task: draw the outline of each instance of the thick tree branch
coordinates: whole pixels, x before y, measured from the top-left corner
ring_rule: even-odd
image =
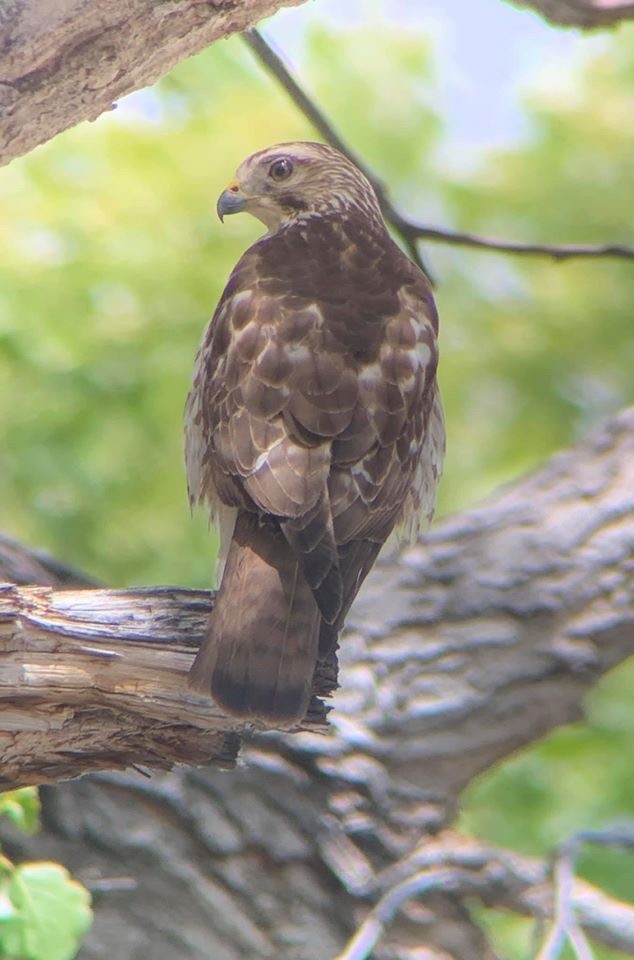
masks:
[[[328,748],[325,740],[322,755],[300,750],[291,759],[270,742],[268,751],[251,747],[247,765],[230,776],[194,771],[148,779],[135,775],[101,775],[43,792],[46,832],[30,839],[3,825],[3,841],[14,856],[63,858],[95,893],[97,925],[81,953],[84,960],[116,954],[119,960],[134,960],[139,938],[155,960],[172,960],[176,948],[181,959],[214,957],[293,960],[349,960],[371,955],[379,960],[424,956],[433,960],[493,960],[482,936],[470,921],[463,903],[476,901],[550,923],[556,897],[547,862],[487,846],[448,829],[432,837],[423,829],[429,802],[423,795],[406,794],[394,783],[381,795],[372,784],[373,770],[357,761],[356,780],[347,782],[327,767]],[[634,906],[615,900],[583,880],[573,879],[568,892],[580,929],[595,941],[634,956]],[[406,853],[393,864],[399,848]]]
[[[449,798],[482,769],[550,728],[579,716],[583,694],[603,672],[634,652],[634,617],[632,551],[634,536],[634,411],[627,411],[578,449],[556,457],[539,472],[481,507],[444,522],[396,563],[381,564],[354,609],[342,649],[343,685],[333,717],[332,762],[344,768],[360,742],[393,772]],[[92,770],[138,764],[162,768],[177,762],[230,761],[240,727],[186,687],[185,678],[209,610],[208,594],[177,589],[56,591],[49,588],[8,586],[0,594],[0,685],[4,783],[45,782]],[[318,694],[333,684],[326,670],[317,676]],[[308,724],[324,722],[316,703]]]
[[[51,782],[94,770],[143,765],[155,769],[167,769],[175,763],[232,765],[239,746],[240,725],[213,706],[209,700],[188,690],[186,675],[203,634],[212,603],[208,592],[160,588],[144,590],[53,590],[48,587],[20,587],[8,584],[0,587],[0,696],[4,709],[0,722],[1,786]],[[316,701],[305,726],[323,723],[324,713]]]
[[[31,840],[3,828],[8,855],[60,858],[96,891],[97,923],[81,953],[84,960],[101,960],[105,952],[124,960],[151,953],[154,960],[225,958],[333,960],[392,888],[423,874],[427,893],[403,902],[397,914],[383,916],[373,956],[380,960],[411,957],[425,948],[430,960],[492,960],[493,955],[465,908],[470,898],[551,922],[554,899],[547,864],[486,848],[448,829],[461,788],[479,771],[579,712],[583,694],[603,672],[634,651],[634,411],[626,411],[586,441],[482,506],[442,523],[421,543],[378,569],[358,603],[342,647],[342,681],[328,735],[268,733],[245,747],[243,763],[229,776],[193,769],[154,776],[104,773],[43,792],[46,832]],[[184,693],[184,676],[208,609],[208,594],[185,591],[63,591],[35,588],[5,591],[0,669],[4,724],[1,745],[5,783],[137,762],[160,768],[178,759],[229,758],[235,733],[213,709]],[[576,880],[569,890],[580,929],[594,939],[634,955],[634,910]],[[50,584],[54,567],[39,555],[40,575]]]
[[[510,0],[515,6],[527,7],[536,11],[551,23],[562,26],[577,27],[588,29],[614,26],[623,21],[634,19],[634,3],[629,0]]]
[[[208,4],[193,0],[130,0],[125,5],[116,0],[66,0],[65,4],[41,0],[12,0],[0,6],[0,163],[6,163],[82,120],[94,120],[121,96],[155,82],[179,61],[195,53],[217,39],[237,32],[271,14],[279,7],[299,4],[303,0],[214,0]],[[634,3],[618,0],[515,0],[516,4],[531,7],[555,23],[587,27],[608,26],[634,17]]]
[[[239,31],[274,12],[278,7],[295,5],[302,0],[217,0],[205,4],[195,0],[128,0],[67,0],[63,3],[53,3],[48,0],[13,0],[0,5],[0,163],[6,163],[82,120],[92,120],[113,107],[113,102],[129,92],[154,83],[183,58],[198,52],[217,39]]]
[[[363,161],[346,143],[322,111],[295,79],[279,56],[256,29],[249,29],[244,35],[246,42],[263,65],[282,86],[295,104],[326,141],[349,157],[363,172],[374,186],[386,219],[400,237],[413,260],[426,271],[418,246],[418,241],[425,240],[449,245],[472,247],[486,252],[505,253],[524,256],[544,256],[559,261],[576,258],[613,258],[634,259],[634,247],[623,244],[556,244],[524,243],[500,240],[469,233],[426,226],[404,217],[393,204],[384,186]]]

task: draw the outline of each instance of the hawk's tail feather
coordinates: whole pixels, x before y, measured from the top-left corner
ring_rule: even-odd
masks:
[[[190,683],[195,688],[208,693],[230,714],[285,725],[299,722],[305,714],[310,698],[313,674],[316,661],[320,616],[313,594],[300,571],[292,550],[276,524],[259,522],[257,516],[241,511],[237,519],[220,588],[203,642],[191,670]]]
[[[327,493],[317,501],[314,507],[301,517],[285,520],[282,525],[283,532],[300,564],[305,579],[311,588],[322,616],[329,623],[333,623],[340,613],[344,597],[341,573],[339,567],[339,556],[335,540],[330,505]]]
[[[368,540],[356,540],[340,546],[339,551],[339,569],[341,574],[343,589],[343,600],[337,618],[331,623],[325,620],[321,622],[319,637],[319,658],[323,661],[335,647],[339,633],[343,626],[349,610],[361,586],[379,554],[382,544]]]

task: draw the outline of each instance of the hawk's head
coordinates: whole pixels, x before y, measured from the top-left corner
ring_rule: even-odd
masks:
[[[336,149],[320,143],[308,142],[290,142],[269,147],[250,156],[239,167],[234,178],[218,199],[217,210],[221,221],[225,215],[246,210],[265,224],[270,232],[275,232],[288,223],[301,218],[333,214],[344,215],[349,211],[359,212],[375,221],[382,222],[379,205],[373,187],[355,165]]]

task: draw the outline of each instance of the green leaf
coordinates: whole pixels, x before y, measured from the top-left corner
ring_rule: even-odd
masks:
[[[0,955],[25,960],[71,960],[75,955],[81,938],[88,930],[92,921],[89,893],[82,885],[72,879],[64,868],[55,863],[39,862],[21,865],[15,868],[0,893]]]
[[[40,801],[37,787],[26,787],[0,794],[0,815],[6,815],[20,829],[28,833],[36,832],[39,828]]]

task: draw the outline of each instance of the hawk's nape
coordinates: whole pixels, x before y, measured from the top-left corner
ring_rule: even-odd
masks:
[[[220,521],[224,572],[207,633],[191,671],[192,686],[209,694],[235,716],[287,726],[301,721],[307,709],[316,661],[331,651],[354,597],[395,525],[416,531],[421,514],[430,519],[444,451],[444,426],[436,382],[437,316],[427,279],[390,239],[370,183],[342,154],[321,144],[295,143],[268,148],[246,159],[218,203],[220,216],[246,209],[265,223],[269,232],[248,250],[236,265],[201,344],[186,412],[186,454],[191,503],[207,503],[214,518]]]

